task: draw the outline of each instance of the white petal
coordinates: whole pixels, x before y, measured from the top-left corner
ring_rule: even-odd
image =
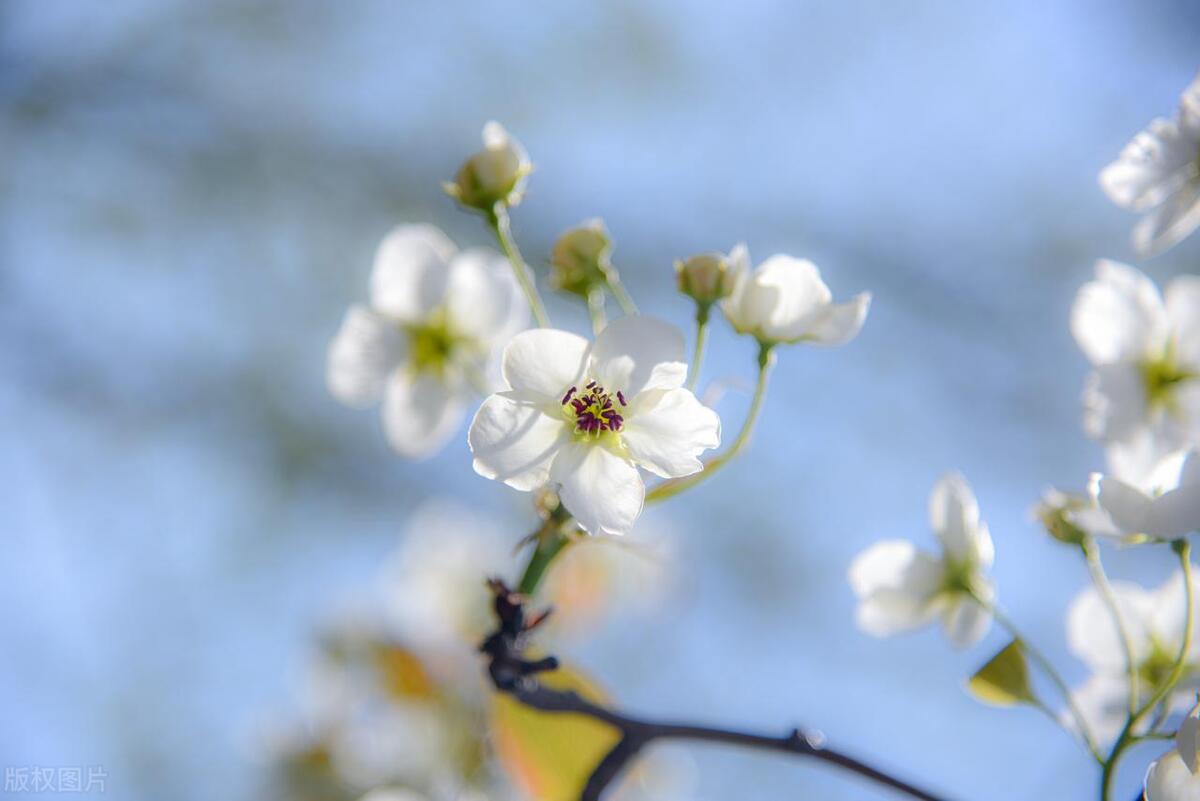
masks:
[[[1193,774],[1200,773],[1200,720],[1190,714],[1180,724],[1176,737],[1177,749],[1188,770]]]
[[[859,554],[849,567],[848,579],[852,589],[860,601],[856,615],[859,628],[875,636],[886,636],[919,627],[930,621],[936,612],[933,601],[942,580],[942,563],[934,557],[918,551],[910,541],[890,540],[876,543]]]
[[[869,310],[871,299],[871,293],[861,293],[845,303],[829,305],[822,316],[812,327],[808,334],[813,342],[826,345],[843,345],[854,339],[860,331]]]
[[[501,344],[527,324],[529,311],[507,261],[496,252],[483,248],[474,248],[459,253],[450,261],[446,299],[447,308],[454,329],[488,345]]]
[[[1186,593],[1182,570],[1177,568],[1162,586],[1148,594],[1149,604],[1149,626],[1159,645],[1175,656],[1182,643],[1187,614]],[[1200,611],[1200,596],[1194,596],[1193,603],[1196,611]],[[1198,589],[1193,581],[1193,590]]]
[[[1193,774],[1188,768],[1176,749],[1172,749],[1150,765],[1145,778],[1145,801],[1197,801],[1200,797],[1200,776]]]
[[[468,442],[474,456],[473,469],[484,477],[500,481],[520,491],[530,491],[546,484],[549,478],[550,466],[559,448],[571,438],[565,419],[547,415],[536,405],[517,401],[500,395],[493,395],[485,400],[473,419],[468,434]]]
[[[1102,171],[1099,176],[1101,186],[1115,204],[1136,211],[1144,211],[1163,202],[1172,190],[1177,189],[1183,171],[1195,157],[1196,146],[1188,147],[1188,139],[1175,121],[1157,117],[1124,147],[1116,160]]]
[[[570,332],[552,329],[531,329],[517,334],[505,348],[502,359],[502,371],[504,379],[516,395],[526,399],[557,403],[570,386],[578,384],[582,378],[589,344],[587,340]]]
[[[698,457],[704,450],[718,447],[720,440],[720,419],[714,411],[700,403],[690,391],[685,389],[651,390],[638,394],[629,407],[621,433],[621,439],[636,463],[653,473],[665,478],[679,477],[699,472],[704,466]]]
[[[391,446],[402,455],[412,458],[422,458],[431,455],[442,447],[457,429],[464,410],[464,401],[454,389],[432,374],[425,372],[414,375],[401,369],[393,373],[387,382],[382,410],[385,433]]]
[[[329,348],[327,359],[327,387],[338,400],[350,405],[363,406],[376,402],[380,397],[388,375],[401,364],[406,350],[406,341],[392,321],[362,306],[355,305],[348,310],[340,328]]]
[[[1175,349],[1175,356],[1185,367],[1200,367],[1200,276],[1185,275],[1174,278],[1167,286],[1165,292],[1165,305]]]
[[[991,625],[991,615],[984,607],[968,596],[959,594],[942,612],[942,624],[944,633],[953,646],[960,649],[972,646],[984,637]]]
[[[1200,485],[1191,484],[1169,491],[1152,502],[1144,526],[1143,533],[1165,538],[1176,538],[1200,530]]]
[[[1111,518],[1116,525],[1126,534],[1144,533],[1148,520],[1152,499],[1139,489],[1115,478],[1094,474],[1089,481],[1089,490],[1097,503]]]
[[[1194,176],[1169,197],[1157,208],[1145,216],[1134,228],[1133,241],[1135,249],[1144,256],[1161,252],[1173,246],[1193,232],[1200,223],[1200,181]]]
[[[676,327],[656,318],[640,316],[632,316],[619,319],[610,324],[597,336],[591,352],[589,374],[610,392],[622,391],[630,400],[639,392],[649,389],[673,389],[682,386],[686,378],[687,366],[684,360],[684,342],[682,334]]]
[[[378,248],[370,281],[371,306],[376,309],[402,322],[413,323],[422,321],[444,298],[448,279],[447,263],[455,252],[455,245],[435,226],[424,224],[398,226],[387,235]]]
[[[767,339],[777,341],[795,340],[810,333],[815,325],[821,320],[832,297],[831,292],[822,280],[818,268],[810,261],[779,254],[771,257],[761,264],[755,273],[755,284],[773,291],[774,302],[766,319],[760,328]]]
[[[978,505],[968,484],[961,475],[952,473],[944,476],[937,482],[930,495],[929,510],[932,529],[941,542],[947,554],[957,561],[962,561],[985,569],[991,565],[994,557],[994,547],[987,528],[980,521]]]
[[[1147,424],[1148,412],[1146,405],[1145,386],[1141,371],[1134,362],[1101,365],[1090,374],[1085,385],[1083,397],[1085,431],[1090,437],[1112,441],[1127,440],[1136,436],[1139,430]]]
[[[1068,648],[1095,671],[1119,674],[1127,669],[1126,658],[1119,632],[1106,603],[1094,588],[1088,587],[1073,600],[1069,608],[1066,620]],[[1150,623],[1154,608],[1153,598],[1142,588],[1129,582],[1112,582],[1113,591],[1135,654],[1135,660],[1140,661],[1149,655],[1151,645]]]
[[[1092,733],[1100,743],[1106,744],[1115,739],[1125,722],[1128,712],[1128,684],[1123,673],[1102,673],[1094,673],[1086,682],[1072,692],[1072,698]],[[1077,730],[1072,715],[1063,714],[1062,723],[1072,730]]]
[[[599,443],[584,441],[572,441],[561,448],[551,467],[551,478],[560,485],[559,497],[583,529],[593,535],[622,535],[629,531],[640,514],[644,503],[645,487],[637,468]]]
[[[1140,360],[1160,341],[1165,332],[1165,313],[1160,295],[1152,281],[1135,268],[1108,260],[1100,260],[1096,266],[1096,279],[1084,285],[1077,294],[1071,313],[1071,332],[1091,363],[1098,365]]]

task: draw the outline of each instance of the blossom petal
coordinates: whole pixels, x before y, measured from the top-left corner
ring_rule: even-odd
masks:
[[[1070,328],[1078,345],[1093,364],[1099,365],[1140,360],[1164,334],[1165,313],[1160,295],[1154,283],[1138,269],[1112,261],[1102,260],[1095,265],[1096,279],[1082,286],[1077,294],[1071,312]]]
[[[1087,434],[1093,438],[1115,441],[1127,440],[1135,436],[1147,420],[1147,411],[1144,381],[1137,365],[1131,362],[1100,365],[1090,374],[1085,384],[1083,395],[1083,426]]]
[[[1089,729],[1099,742],[1108,743],[1115,739],[1122,728],[1128,715],[1128,701],[1129,695],[1128,682],[1123,673],[1097,672],[1071,692],[1071,696],[1075,706],[1080,712]],[[1061,719],[1063,725],[1072,731],[1077,731],[1077,725],[1072,715],[1065,711]]]
[[[1108,606],[1094,587],[1087,587],[1071,602],[1066,619],[1068,649],[1095,671],[1119,674],[1126,670],[1127,666],[1123,643]],[[1136,584],[1118,581],[1112,583],[1113,593],[1134,651],[1135,661],[1140,661],[1150,654],[1151,643],[1151,620],[1154,609],[1154,600],[1148,592]]]
[[[447,264],[456,251],[454,244],[436,227],[426,224],[399,225],[385,237],[378,248],[370,281],[370,294],[372,307],[404,323],[419,323],[444,299],[448,279]]]
[[[1194,774],[1200,773],[1200,720],[1193,715],[1189,715],[1181,723],[1177,732],[1177,749],[1189,771]]]
[[[502,375],[516,396],[533,401],[559,403],[564,392],[571,386],[579,383],[582,377],[589,345],[588,340],[569,332],[552,329],[529,329],[514,336],[505,348],[502,359]]]
[[[1187,608],[1186,597],[1186,587],[1183,577],[1183,571],[1177,568],[1161,586],[1152,592],[1147,593],[1148,617],[1150,631],[1162,647],[1167,648],[1173,655],[1178,649],[1182,641],[1186,623]],[[1193,579],[1193,606],[1195,612],[1200,612],[1200,595],[1195,592],[1200,589]],[[1192,650],[1200,649],[1200,643],[1196,643]]]
[[[970,647],[983,638],[991,624],[991,613],[971,597],[960,593],[942,612],[942,625],[944,633],[953,646],[960,649]]]
[[[570,438],[570,431],[564,419],[548,416],[536,405],[520,402],[501,395],[493,395],[485,400],[472,421],[468,434],[468,442],[474,457],[473,466],[475,471],[486,478],[498,480],[520,491],[530,491],[546,484],[550,474],[550,466],[557,451]]]
[[[1181,186],[1159,206],[1143,218],[1134,228],[1133,241],[1135,249],[1143,255],[1150,255],[1164,251],[1184,239],[1200,225],[1200,181],[1193,177]]]
[[[755,281],[759,286],[775,290],[775,302],[761,328],[767,339],[775,341],[787,341],[796,340],[810,333],[814,325],[821,320],[833,296],[821,278],[819,269],[810,261],[780,254],[767,258],[756,270]]]
[[[464,410],[464,402],[461,396],[441,378],[426,372],[414,374],[402,370],[394,372],[387,382],[382,410],[385,433],[390,444],[400,454],[412,458],[428,457],[441,448],[456,430]]]
[[[404,359],[407,343],[392,321],[363,306],[355,305],[348,310],[328,350],[326,378],[329,390],[339,401],[354,406],[366,406],[379,400],[388,376]]]
[[[1146,774],[1144,785],[1146,801],[1193,801],[1200,797],[1200,775],[1193,774],[1183,760],[1177,750],[1173,748],[1151,764]]]
[[[818,344],[831,345],[843,345],[854,339],[860,331],[868,313],[872,297],[868,291],[857,295],[849,301],[841,304],[830,304],[809,331],[806,338]]]
[[[450,261],[446,302],[454,329],[489,345],[500,345],[528,323],[529,311],[507,261],[500,254],[485,248],[472,248],[458,254]]]
[[[674,389],[682,386],[686,378],[687,366],[684,360],[684,342],[682,334],[675,326],[655,318],[635,315],[619,319],[608,325],[596,338],[590,356],[590,375],[609,391],[622,391],[630,399],[643,390],[658,389]]]
[[[611,451],[602,444],[588,441],[571,441],[561,448],[551,467],[551,479],[560,485],[560,498],[582,528],[592,535],[622,535],[629,531],[640,514],[644,503],[645,487],[642,479],[635,466]]]
[[[1139,489],[1127,483],[1112,477],[1093,474],[1089,481],[1089,490],[1098,504],[1111,518],[1116,525],[1126,534],[1144,533],[1148,521],[1152,499]]]
[[[1200,368],[1200,276],[1185,275],[1174,278],[1167,286],[1165,292],[1165,305],[1175,349],[1175,356],[1184,367]]]
[[[919,627],[930,621],[936,612],[932,602],[942,581],[942,564],[937,558],[917,550],[911,542],[900,540],[887,540],[872,545],[855,558],[848,571],[848,579],[852,589],[860,601],[856,614],[857,623],[860,629],[874,636],[886,636]]]
[[[640,393],[634,400],[629,408],[621,434],[622,441],[637,464],[658,476],[671,478],[689,475],[700,471],[704,466],[698,457],[704,450],[718,447],[720,440],[720,419],[714,411],[700,403],[688,389],[652,390]]]
[[[978,505],[966,480],[959,474],[952,473],[944,476],[937,482],[930,496],[929,509],[931,525],[947,554],[956,560],[986,569],[992,563],[994,556],[994,547],[986,526],[980,520]]]
[[[1135,211],[1144,211],[1162,203],[1173,189],[1177,188],[1181,173],[1195,157],[1195,147],[1188,148],[1189,137],[1175,121],[1157,117],[1124,147],[1116,160],[1101,171],[1099,178],[1102,189],[1116,205]]]

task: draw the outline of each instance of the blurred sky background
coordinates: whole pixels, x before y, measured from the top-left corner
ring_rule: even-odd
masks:
[[[262,776],[246,745],[258,720],[294,703],[294,675],[331,608],[375,572],[421,498],[449,494],[509,523],[515,540],[527,531],[528,499],[472,474],[465,443],[417,466],[388,452],[376,413],[343,409],[324,391],[324,350],[348,304],[362,299],[376,242],[397,221],[434,221],[462,244],[487,244],[486,230],[439,191],[494,117],[528,147],[537,169],[514,224],[528,260],[540,266],[560,230],[599,214],[616,237],[615,260],[644,310],[689,326],[690,306],[673,294],[672,259],[746,240],[756,261],[780,250],[815,259],[838,298],[869,288],[876,299],[862,336],[846,349],[784,351],[750,454],[708,485],[647,515],[677,532],[679,590],[671,614],[627,618],[570,654],[633,709],[778,730],[795,723],[822,727],[832,741],[961,799],[1093,798],[1097,774],[1083,752],[1033,712],[986,709],[961,691],[962,680],[1005,641],[998,631],[973,651],[953,653],[936,631],[879,642],[856,632],[845,569],[855,553],[879,538],[902,536],[930,545],[925,498],[939,473],[960,468],[974,485],[996,541],[999,598],[1076,683],[1086,675],[1064,646],[1064,608],[1087,579],[1082,562],[1031,524],[1027,512],[1045,485],[1081,486],[1102,455],[1080,432],[1078,398],[1086,368],[1067,331],[1069,302],[1099,256],[1130,260],[1132,216],[1109,204],[1095,174],[1152,116],[1169,114],[1200,63],[1200,6],[1185,0],[1030,2],[736,2],[485,3],[342,0],[74,2],[6,0],[0,14],[0,517],[0,765],[105,765],[110,796],[133,799],[256,799]],[[777,757],[711,748],[698,758],[695,800],[892,797],[837,773]],[[705,377],[750,386],[754,349],[717,323]],[[1171,570],[1164,552],[1109,554],[1112,574],[1158,584]],[[1158,281],[1198,267],[1200,236],[1143,265]],[[1153,748],[1129,758],[1118,795],[1131,797]],[[740,423],[747,394],[731,390],[718,404],[728,430]],[[585,329],[583,312],[554,299],[555,322]]]

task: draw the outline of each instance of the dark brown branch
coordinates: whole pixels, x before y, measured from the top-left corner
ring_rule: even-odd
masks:
[[[494,580],[489,583],[495,595],[494,607],[499,621],[498,627],[481,646],[481,651],[489,657],[489,674],[497,690],[508,694],[528,707],[544,712],[581,714],[607,724],[620,731],[621,739],[594,769],[582,792],[580,801],[599,801],[605,791],[648,744],[660,739],[676,739],[711,742],[770,750],[808,757],[833,765],[922,801],[945,801],[941,798],[845,754],[827,747],[821,734],[795,729],[781,738],[719,728],[644,720],[628,716],[590,701],[575,692],[549,688],[537,681],[536,674],[558,668],[558,661],[552,657],[529,661],[522,655],[527,634],[545,619],[545,613],[527,619],[524,597],[511,591],[502,581]]]

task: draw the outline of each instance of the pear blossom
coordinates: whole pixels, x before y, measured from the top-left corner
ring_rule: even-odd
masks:
[[[453,182],[445,182],[442,187],[452,197],[465,206],[487,213],[491,212],[497,203],[515,207],[522,199],[527,178],[532,169],[528,154],[519,142],[510,136],[504,127],[496,121],[488,121],[482,131],[483,149],[468,158],[460,168]]]
[[[857,622],[860,629],[875,636],[886,636],[918,628],[939,618],[947,636],[956,647],[968,647],[982,638],[990,626],[991,615],[984,605],[993,599],[995,590],[985,574],[994,559],[994,547],[986,524],[980,518],[977,502],[965,479],[955,473],[940,478],[930,496],[929,511],[932,528],[942,547],[939,556],[918,550],[913,543],[903,540],[887,540],[874,544],[856,557],[848,571],[849,582],[858,599]]]
[[[643,508],[645,486],[639,468],[664,478],[686,476],[704,469],[698,455],[719,445],[720,423],[718,416],[683,387],[687,371],[682,334],[670,324],[651,318],[631,315],[610,324],[592,342],[564,330],[532,329],[515,336],[504,350],[501,368],[507,388],[487,398],[473,419],[468,436],[475,472],[526,493],[551,484],[582,529],[592,534],[627,534]]]
[[[870,293],[860,293],[847,302],[838,304],[832,302],[832,293],[822,280],[818,268],[812,262],[781,254],[772,256],[751,272],[748,250],[744,244],[739,244],[728,254],[732,276],[732,293],[720,304],[725,316],[739,333],[752,335],[765,344],[808,342],[827,345],[840,345],[851,341],[859,332],[867,314],[871,299]]]
[[[1089,482],[1089,491],[1096,504],[1107,516],[1121,537],[1143,536],[1172,539],[1200,529],[1200,456],[1193,448],[1169,454],[1140,480],[1131,482],[1116,476],[1093,473]]]
[[[1145,801],[1195,801],[1200,798],[1200,720],[1197,707],[1181,723],[1176,734],[1174,747],[1149,766],[1144,783]]]
[[[1068,610],[1066,625],[1068,648],[1092,670],[1092,676],[1073,692],[1074,699],[1095,735],[1103,741],[1114,739],[1127,719],[1129,693],[1127,660],[1120,635],[1107,604],[1095,587],[1088,587],[1075,598]],[[1141,703],[1145,702],[1168,676],[1178,655],[1183,639],[1187,609],[1185,588],[1182,570],[1176,570],[1162,586],[1154,590],[1147,590],[1132,582],[1114,581],[1111,587],[1132,647]],[[1187,673],[1168,699],[1172,709],[1186,709],[1190,697],[1194,697],[1200,662],[1200,639],[1196,639],[1189,654]]]
[[[1156,118],[1124,147],[1116,160],[1103,169],[1099,177],[1102,188],[1114,203],[1128,210],[1147,213],[1133,231],[1134,246],[1142,254],[1152,254],[1169,248],[1190,234],[1200,223],[1200,75],[1182,93],[1178,110],[1174,119]]]
[[[458,250],[443,232],[428,224],[398,226],[384,238],[377,251],[370,281],[370,303],[350,307],[328,351],[327,382],[330,392],[345,404],[362,408],[381,400],[384,429],[390,445],[403,456],[418,458],[434,454],[456,431],[475,387],[486,383],[493,350],[527,324],[528,310],[504,258],[487,249]]]
[[[1084,428],[1090,436],[1108,441],[1126,441],[1147,430],[1161,440],[1165,448],[1177,448],[1190,442],[1200,443],[1200,354],[1200,276],[1180,276],[1168,284],[1164,298],[1152,281],[1136,268],[1103,259],[1096,264],[1095,279],[1079,289],[1071,313],[1071,333],[1094,368],[1084,389]]]

